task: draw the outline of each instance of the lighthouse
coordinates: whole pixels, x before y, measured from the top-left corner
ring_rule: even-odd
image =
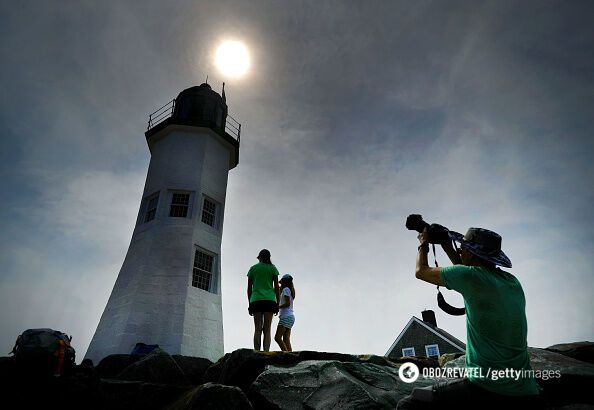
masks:
[[[221,243],[228,172],[238,165],[241,125],[228,114],[224,88],[221,96],[205,83],[184,90],[173,100],[150,115],[145,136],[151,154],[151,158],[135,227],[127,253],[108,301],[85,357],[96,363],[110,354],[129,354],[137,343],[157,344],[168,353],[207,358],[214,361],[224,355],[221,286]]]

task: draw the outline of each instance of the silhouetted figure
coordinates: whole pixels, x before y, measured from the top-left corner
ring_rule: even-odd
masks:
[[[292,351],[292,348],[290,339],[292,326],[294,325],[295,319],[293,307],[293,302],[295,298],[295,289],[293,283],[292,275],[286,274],[280,279],[281,287],[281,303],[279,306],[279,322],[275,336],[275,340],[283,352],[284,351]]]
[[[279,295],[278,277],[279,273],[275,266],[272,264],[270,252],[266,249],[262,249],[256,258],[260,262],[250,268],[248,274],[248,285],[247,292],[249,303],[248,312],[254,317],[254,334],[253,341],[255,350],[261,350],[262,343],[261,336],[264,335],[263,346],[263,351],[269,351],[271,340],[271,324],[273,315],[278,313]]]

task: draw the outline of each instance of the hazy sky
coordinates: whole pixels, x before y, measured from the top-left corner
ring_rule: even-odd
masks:
[[[149,113],[207,77],[216,92],[224,80],[230,113],[242,123],[241,162],[229,175],[222,249],[222,281],[225,351],[251,346],[253,324],[247,313],[246,274],[260,248],[269,248],[280,273],[292,273],[298,293],[292,343],[295,349],[384,354],[410,318],[426,308],[435,310],[439,326],[465,341],[465,318],[445,316],[436,306],[434,287],[414,278],[417,235],[404,228],[405,217],[413,212],[463,233],[470,226],[486,227],[503,235],[503,246],[526,293],[529,346],[543,347],[566,341],[594,340],[593,206],[594,152],[594,3],[586,1],[368,1],[227,2],[219,1],[0,2],[0,176],[0,356],[9,352],[17,335],[27,328],[52,327],[72,334],[78,361],[83,357],[106,304],[131,238],[150,157],[144,134]],[[232,38],[246,42],[253,63],[247,76],[237,80],[226,79],[213,67],[214,50],[221,40]],[[446,289],[446,299],[460,307],[462,297]],[[446,265],[446,255],[438,252],[438,261]]]

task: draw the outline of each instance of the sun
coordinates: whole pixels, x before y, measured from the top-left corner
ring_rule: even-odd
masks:
[[[246,46],[242,42],[229,40],[221,43],[217,49],[215,59],[215,63],[218,69],[225,75],[231,77],[241,77],[246,73],[250,66],[250,60],[248,50]]]

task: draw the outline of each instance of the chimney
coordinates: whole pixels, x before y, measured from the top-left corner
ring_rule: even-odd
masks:
[[[422,320],[427,323],[432,325],[435,327],[437,327],[436,319],[435,314],[433,310],[426,310],[422,311]]]

